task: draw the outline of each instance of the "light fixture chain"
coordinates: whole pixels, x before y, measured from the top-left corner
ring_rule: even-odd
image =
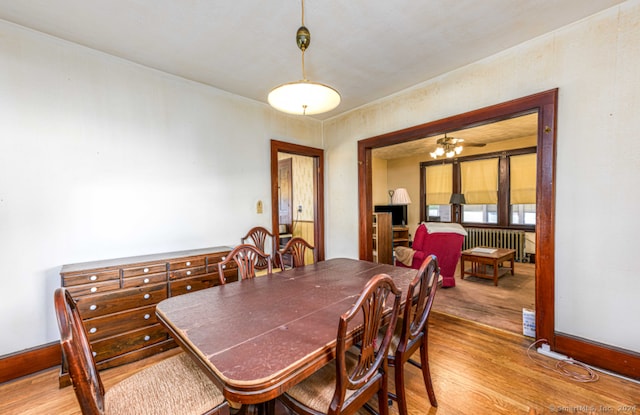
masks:
[[[304,0],[301,0],[302,6],[301,8],[302,12],[301,22],[302,24],[300,25],[304,26],[304,15],[305,17],[304,8]]]

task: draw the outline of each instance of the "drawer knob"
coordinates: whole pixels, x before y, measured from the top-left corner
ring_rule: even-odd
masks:
[[[97,332],[97,328],[93,327],[92,328],[91,327],[89,331],[92,335],[93,334]]]
[[[98,354],[94,351],[93,350],[92,354],[95,358],[97,355]]]
[[[187,271],[186,274],[187,275],[191,275],[191,271]]]
[[[149,272],[149,268],[144,268],[143,271],[144,273],[148,273]]]
[[[223,267],[221,268],[226,269],[226,264],[221,266]]]
[[[148,284],[150,280],[148,279],[150,278],[146,278],[142,281],[146,284],[147,282]]]
[[[95,311],[97,309],[97,305],[93,304],[92,305],[91,304],[89,308],[91,311]]]
[[[186,263],[186,266],[190,266],[191,264],[190,260],[189,262],[188,260]]]
[[[93,293],[97,292],[98,288],[97,287],[93,287],[89,290]]]
[[[144,317],[145,320],[148,320],[150,318],[150,314],[145,314]]]
[[[95,281],[97,280],[97,276],[95,275],[93,275],[89,277],[90,281]]]
[[[150,336],[148,335],[147,334],[144,338],[144,341],[149,341],[150,340]]]
[[[193,288],[192,287],[191,285],[187,285],[186,288],[187,291],[189,291]]]
[[[150,294],[146,293],[147,294],[144,294],[143,298],[145,299],[149,299],[151,297]]]

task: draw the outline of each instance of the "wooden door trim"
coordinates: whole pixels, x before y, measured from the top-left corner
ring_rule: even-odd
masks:
[[[284,142],[276,140],[271,140],[271,184],[272,206],[272,227],[274,235],[276,235],[276,244],[279,244],[278,225],[278,153],[286,153],[303,156],[312,157],[314,160],[314,169],[315,173],[313,178],[314,182],[314,246],[317,253],[317,257],[320,262],[325,259],[324,235],[324,150],[316,148]]]
[[[546,338],[554,349],[555,329],[554,323],[555,303],[554,246],[555,228],[555,168],[556,146],[556,123],[558,88],[435,121],[361,140],[358,143],[359,215],[360,228],[359,237],[359,255],[361,259],[371,260],[372,240],[372,184],[371,149],[398,144],[461,129],[511,118],[538,111],[538,133],[537,148],[538,160],[537,182],[536,257],[536,322],[537,338]]]

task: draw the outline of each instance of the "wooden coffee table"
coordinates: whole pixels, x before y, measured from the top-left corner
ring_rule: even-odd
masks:
[[[495,287],[498,285],[498,278],[504,275],[510,270],[511,275],[514,275],[514,262],[515,250],[511,249],[483,247],[476,247],[461,252],[460,269],[460,275],[462,280],[466,274],[482,278],[493,279]],[[465,270],[465,261],[471,262],[471,268]],[[510,261],[510,269],[502,266],[505,261]]]

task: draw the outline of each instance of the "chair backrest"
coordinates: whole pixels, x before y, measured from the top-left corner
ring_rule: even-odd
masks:
[[[401,292],[395,285],[391,277],[385,274],[378,274],[368,281],[356,302],[350,310],[341,316],[338,327],[336,357],[336,389],[328,413],[341,413],[344,406],[348,390],[355,392],[349,397],[349,402],[356,402],[362,406],[371,396],[382,388],[386,388],[387,376],[387,354],[398,317],[401,303]],[[358,358],[356,364],[348,363],[347,354],[349,335],[349,331],[355,329],[349,325],[355,319],[356,324],[362,324],[359,346],[351,350],[358,350]],[[377,337],[380,329],[388,320],[388,325],[384,336],[380,342]]]
[[[70,377],[80,406],[83,414],[102,414],[104,410],[104,387],[96,367],[86,332],[76,304],[68,290],[61,287],[54,292],[54,304],[61,337],[61,345],[64,357],[68,367]]]
[[[246,279],[255,277],[257,268],[256,264],[261,261],[265,261],[267,265],[267,272],[272,274],[272,265],[271,256],[265,253],[253,245],[247,244],[242,244],[235,247],[223,260],[218,263],[218,268],[220,283],[224,284],[226,280],[224,273],[227,264],[234,260],[237,265],[239,279]]]
[[[271,259],[276,259],[274,258],[276,250],[275,241],[275,236],[270,231],[263,227],[258,226],[251,229],[249,231],[245,236],[241,238],[241,244],[246,244],[251,243],[265,253],[267,252],[266,245],[267,238],[270,238],[271,242]],[[267,268],[268,266],[264,259],[260,259],[260,261],[256,265],[256,269],[262,270]]]
[[[301,237],[294,237],[290,239],[282,250],[277,252],[280,265],[283,271],[285,267],[284,257],[290,256],[291,260],[291,265],[293,268],[303,266],[305,265],[305,253],[307,248],[313,252],[313,262],[317,263],[317,255],[314,247]]]
[[[439,272],[438,259],[433,255],[429,255],[423,262],[414,278],[407,289],[406,299],[399,342],[398,346],[398,350],[406,350],[411,349],[412,345],[422,340],[426,331],[426,327],[430,311],[434,300],[438,284]]]

